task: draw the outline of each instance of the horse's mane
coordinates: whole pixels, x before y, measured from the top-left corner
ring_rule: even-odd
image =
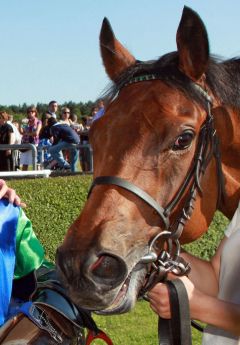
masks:
[[[193,82],[178,69],[178,52],[173,52],[165,55],[156,60],[144,62],[137,60],[135,64],[131,66],[112,83],[105,91],[104,95],[105,99],[111,102],[123,87],[131,81],[131,79],[138,76],[155,74],[159,80],[160,80],[172,87],[179,89],[192,99],[204,105],[207,103],[206,102],[199,93],[197,89],[193,86]],[[206,74],[206,82],[212,92],[223,104],[238,108],[240,108],[240,58],[238,57],[223,61],[221,58],[215,56],[211,56]]]

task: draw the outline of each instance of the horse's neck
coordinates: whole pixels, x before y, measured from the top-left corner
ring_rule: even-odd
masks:
[[[232,109],[219,107],[214,112],[214,117],[217,131],[220,141],[221,151],[222,167],[225,180],[225,187],[226,195],[225,202],[222,202],[220,206],[220,211],[222,211],[228,218],[232,217],[240,199],[240,111],[236,111]]]

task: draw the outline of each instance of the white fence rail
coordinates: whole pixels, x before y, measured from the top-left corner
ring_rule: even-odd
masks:
[[[47,150],[47,147],[37,147],[33,144],[27,143],[29,144],[10,144],[12,145],[4,144],[0,144],[0,150],[20,150],[24,149],[33,151],[32,152],[32,171],[24,171],[26,172],[20,171],[4,172],[0,172],[0,177],[15,176],[28,176],[35,175],[44,176],[48,177],[50,175],[51,171],[52,170],[45,169],[41,170],[37,170],[37,162],[38,152],[39,152],[43,155],[44,151]],[[87,148],[89,151],[90,162],[89,173],[93,173],[93,158],[92,149],[91,145],[87,144],[77,144],[79,145],[75,145],[78,150],[82,148]]]

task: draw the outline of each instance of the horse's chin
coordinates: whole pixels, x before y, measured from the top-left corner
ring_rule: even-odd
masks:
[[[109,315],[126,313],[133,308],[135,304],[139,294],[140,290],[144,284],[146,275],[146,267],[141,266],[137,264],[122,285],[116,297],[111,305],[105,309],[95,311],[96,314],[105,315]]]

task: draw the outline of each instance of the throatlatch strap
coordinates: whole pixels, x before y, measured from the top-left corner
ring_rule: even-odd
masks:
[[[158,328],[159,341],[159,345],[192,345],[191,334],[191,324],[189,308],[189,303],[187,293],[184,285],[181,280],[177,279],[170,281],[166,281],[167,286],[169,290],[170,298],[171,313],[172,317],[171,319],[164,319],[159,317]]]

